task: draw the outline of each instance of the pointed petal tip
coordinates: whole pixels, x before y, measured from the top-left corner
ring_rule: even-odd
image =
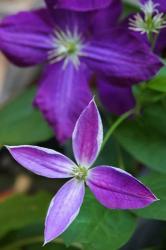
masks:
[[[45,247],[48,243],[52,241],[53,239],[48,240],[50,239],[46,239],[46,238],[45,236],[44,242],[42,246],[43,247]]]
[[[87,106],[88,107],[84,107],[86,108],[82,111],[84,112],[84,110],[85,110],[92,104],[93,104],[97,107],[95,100],[95,96],[94,94],[93,98],[92,98]]]
[[[159,199],[158,198],[152,191],[149,187],[145,186],[145,188],[149,191],[149,195],[147,195],[147,199],[149,200],[149,204],[151,204],[155,202],[161,200]],[[141,184],[145,185],[142,183],[141,183]],[[147,206],[148,206],[148,205],[147,204]]]
[[[4,145],[5,148],[11,153],[12,148],[14,148],[14,146]]]
[[[46,241],[45,240],[42,246],[43,247],[45,247],[46,246],[48,242]]]
[[[159,201],[160,199],[152,193],[151,197],[152,203],[155,202]]]

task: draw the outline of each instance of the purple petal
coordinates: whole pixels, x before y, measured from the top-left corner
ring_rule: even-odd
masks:
[[[139,181],[131,175],[124,171],[120,169],[108,166],[99,166],[94,168],[89,171],[89,175],[87,180],[87,184],[92,192],[93,192],[96,198],[102,204],[108,208],[115,209],[136,209],[145,207],[157,200],[157,199],[153,193]]]
[[[61,9],[55,8],[56,9],[51,9],[51,16],[54,21],[55,25],[55,26],[57,29],[58,30],[66,31],[71,30],[69,31],[73,33],[77,30],[79,34],[86,33],[89,35],[89,30],[88,30],[90,15],[91,17],[91,12],[78,12],[65,9]]]
[[[165,41],[166,35],[166,28],[165,28],[161,30],[158,37],[156,44],[155,52],[160,55],[164,57],[165,59],[166,49],[166,39]]]
[[[45,148],[34,146],[30,146],[24,145],[22,146],[10,146],[12,147],[7,146],[7,148],[15,160],[21,165],[25,168],[36,174],[46,177],[51,178],[67,178],[72,177],[72,169],[76,167],[75,163],[65,156],[53,150]]]
[[[102,123],[99,112],[95,103],[93,99],[80,116],[76,124],[73,134],[72,138],[73,144],[73,149],[76,160],[78,164],[87,168],[92,165],[96,158],[100,150],[101,145],[103,138],[103,130]]]
[[[113,30],[108,32],[108,33],[98,37],[96,36],[95,40],[92,41],[84,48],[85,60],[91,69],[95,70],[97,74],[101,73],[105,75],[119,80],[119,85],[123,86],[128,85],[149,79],[158,72],[158,71],[163,65],[160,60],[156,55],[152,53],[149,47],[143,42],[142,42],[125,29],[115,29]]]
[[[76,217],[78,214],[83,201],[84,196],[85,192],[85,187],[84,182],[79,181],[75,179],[71,179],[73,180],[68,181],[58,192],[52,200],[50,204],[46,218],[45,225],[45,244],[49,242],[60,235],[61,234],[66,230]]]
[[[77,70],[72,63],[68,63],[64,69],[63,63],[56,63],[47,67],[37,94],[35,101],[35,103],[43,113],[45,117],[50,124],[53,128],[56,136],[60,142],[64,142],[67,139],[71,137],[75,124],[79,116],[82,111],[88,104],[92,97],[88,85],[88,81],[89,73],[87,69],[81,64]]]
[[[47,60],[48,55],[48,50],[52,48],[52,42],[50,38],[50,34],[52,33],[53,29],[53,25],[49,17],[49,12],[45,9],[41,9],[36,11],[22,12],[15,15],[9,16],[4,19],[0,22],[0,48],[12,62],[18,65],[23,66],[32,65],[40,63]]]
[[[90,18],[91,26],[91,30],[92,30],[94,34],[103,33],[103,31],[109,29],[114,26],[117,25],[119,19],[122,13],[123,8],[122,7],[122,2],[119,0],[113,0],[108,8],[106,8],[94,11],[89,14]]]
[[[52,8],[62,8],[66,9],[82,11],[86,11],[98,9],[107,7],[112,1],[113,0],[45,0],[49,7]]]
[[[157,9],[162,12],[166,12],[166,1],[164,0],[151,0],[155,3],[153,4],[158,4]],[[141,0],[139,1],[143,4],[149,1],[150,0]]]
[[[99,77],[97,87],[98,85],[99,95],[101,100],[103,104],[107,110],[118,115],[120,115],[124,113],[133,108],[134,108],[135,104],[135,99],[132,92],[132,88],[130,87],[123,87],[119,86],[119,82],[114,81],[116,80],[108,79],[104,79],[100,78]]]

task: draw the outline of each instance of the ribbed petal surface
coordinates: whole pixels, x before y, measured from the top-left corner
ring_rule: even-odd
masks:
[[[25,168],[36,174],[46,177],[53,178],[67,178],[72,176],[72,171],[75,166],[75,162],[74,164],[70,159],[63,155],[53,150],[45,148],[34,146],[30,146],[24,145],[22,146],[10,146],[12,147],[7,146],[8,149],[14,159],[21,165]]]
[[[126,172],[120,169],[107,166],[99,166],[94,168],[89,171],[89,176],[87,180],[87,184],[92,192],[93,192],[97,200],[102,204],[108,208],[115,209],[136,209],[145,207],[157,200],[157,199],[153,193],[139,181],[135,178]]]
[[[101,145],[103,138],[103,129],[101,119],[96,105],[94,101],[95,100],[92,100],[80,116],[76,124],[73,134],[72,138],[73,144],[73,149],[76,160],[78,164],[87,168],[91,166],[95,160],[100,150]]]
[[[81,182],[74,179],[73,179],[69,181],[60,189],[52,200],[50,204],[46,218],[45,225],[45,244],[57,237],[65,231],[73,221],[76,217],[78,214],[83,201],[85,190],[84,182]]]

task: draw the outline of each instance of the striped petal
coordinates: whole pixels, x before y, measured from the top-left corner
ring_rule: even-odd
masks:
[[[154,194],[145,186],[139,181],[131,175],[124,171],[120,169],[108,166],[99,166],[94,168],[89,171],[89,175],[86,183],[94,194],[97,200],[107,208],[116,209],[136,209],[145,207],[157,200]]]
[[[50,204],[46,218],[45,225],[45,244],[49,242],[60,235],[61,234],[66,230],[76,217],[78,214],[83,201],[85,191],[85,187],[84,182],[81,182],[75,179],[71,179],[73,180],[68,181],[58,192],[52,200]]]
[[[75,166],[76,166],[70,159],[63,155],[53,150],[40,147],[36,146],[28,146],[25,145],[21,146],[13,146],[11,147],[7,146],[7,148],[15,160],[21,165],[25,168],[36,174],[46,177],[51,178],[67,178],[72,176],[72,171]]]
[[[100,150],[101,145],[103,138],[103,130],[102,123],[99,112],[95,103],[93,99],[81,114],[76,124],[73,134],[72,138],[73,142],[73,149],[76,160],[78,164],[87,168],[88,168],[92,165],[96,158]]]

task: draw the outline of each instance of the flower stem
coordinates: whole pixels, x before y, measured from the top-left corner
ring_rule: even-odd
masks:
[[[120,146],[116,141],[116,146],[118,161],[118,165],[121,169],[125,170],[125,165],[123,159],[123,157]]]
[[[103,150],[110,137],[114,132],[119,125],[131,115],[135,113],[135,109],[132,109],[122,115],[115,121],[106,134],[103,141],[101,148],[101,150]]]

